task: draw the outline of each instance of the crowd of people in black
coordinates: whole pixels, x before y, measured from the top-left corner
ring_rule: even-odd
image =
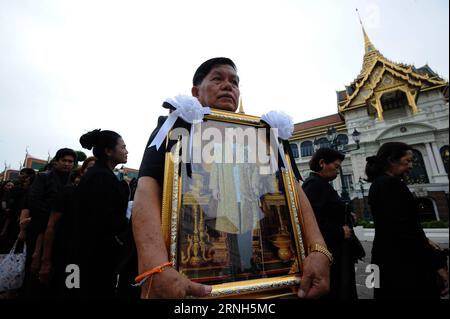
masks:
[[[27,252],[24,284],[20,290],[6,292],[8,298],[139,298],[139,289],[131,285],[137,273],[137,259],[131,226],[129,204],[133,199],[137,183],[136,178],[129,182],[117,178],[113,171],[116,166],[127,161],[126,145],[120,135],[112,131],[95,130],[81,136],[80,141],[82,146],[93,151],[94,156],[87,158],[78,170],[73,169],[77,159],[74,151],[67,148],[58,150],[49,169],[38,173],[29,168],[22,169],[16,181],[4,181],[1,185],[0,253],[7,254],[17,241],[16,251],[25,243]],[[448,278],[447,261],[439,247],[427,239],[419,223],[417,206],[411,193],[402,180],[403,175],[411,168],[411,147],[402,143],[387,143],[381,147],[377,155],[367,159],[366,173],[372,184],[369,195],[369,201],[374,219],[376,233],[372,253],[372,263],[377,264],[382,272],[380,288],[375,289],[375,298],[436,298],[448,292]],[[354,233],[348,218],[345,204],[330,184],[336,177],[345,155],[330,149],[320,149],[313,156],[310,162],[311,174],[302,185],[314,211],[319,227],[334,258],[330,271],[330,292],[324,298],[336,300],[357,300],[354,264],[358,262],[349,244]],[[82,284],[79,289],[68,289],[66,282],[68,265],[76,265],[84,270]],[[398,249],[393,250],[393,242]]]
[[[420,223],[419,204],[406,185],[405,178],[413,164],[412,149],[409,145],[399,142],[389,142],[382,145],[375,156],[368,157],[365,171],[368,181],[372,183],[369,193],[369,204],[375,225],[375,237],[373,243],[371,263],[378,266],[380,283],[374,290],[374,298],[379,299],[437,299],[448,294],[448,279],[447,254],[435,243],[427,238]],[[330,184],[337,176],[345,155],[332,149],[324,148],[314,152],[310,164],[311,173],[302,186],[313,208],[320,229],[328,247],[334,257],[334,262],[330,268],[330,292],[325,298],[336,300],[357,300],[355,276],[355,264],[361,256],[353,229],[353,219],[346,204]]]
[[[50,163],[43,171],[36,173],[33,169],[25,168],[21,170],[17,181],[4,181],[1,186],[0,253],[7,254],[15,246],[15,251],[21,251],[26,242],[25,278],[21,289],[6,292],[6,298],[24,298],[28,299],[43,298],[137,298],[140,292],[131,285],[137,271],[137,259],[132,236],[130,217],[126,210],[133,199],[137,179],[129,181],[117,177],[114,173],[114,168],[119,164],[126,163],[128,151],[122,137],[114,131],[95,130],[81,136],[80,141],[82,147],[93,151],[94,156],[86,158],[81,167],[74,169],[77,158],[76,152],[68,148],[59,149]],[[68,265],[75,265],[83,270],[82,283],[78,289],[69,289],[66,284]]]

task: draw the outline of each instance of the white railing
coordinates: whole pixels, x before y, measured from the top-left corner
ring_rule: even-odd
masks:
[[[449,228],[426,228],[424,230],[427,237],[433,241],[437,243],[444,243],[449,244]],[[355,234],[359,239],[361,241],[373,241],[375,234],[375,229],[371,228],[363,228],[362,226],[358,226],[354,228]]]

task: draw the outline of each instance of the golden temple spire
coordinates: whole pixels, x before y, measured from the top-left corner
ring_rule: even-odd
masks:
[[[239,113],[244,114],[245,114],[243,107],[242,97],[240,97],[239,104]]]
[[[366,32],[360,16],[359,13],[358,9],[356,9],[359,19],[362,29],[364,38],[365,50],[365,52],[366,54],[376,50],[375,46],[372,44]]]

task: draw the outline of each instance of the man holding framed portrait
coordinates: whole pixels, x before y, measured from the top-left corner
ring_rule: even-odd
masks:
[[[217,284],[204,278],[216,278],[207,267],[208,273],[199,277],[191,276],[183,264],[196,268],[196,274],[202,274],[200,270],[206,268],[223,243],[230,243],[230,240],[221,242],[220,238],[226,236],[224,229],[209,230],[206,221],[212,195],[212,188],[202,193],[203,182],[188,190],[187,181],[198,173],[195,165],[173,165],[174,161],[166,161],[168,155],[178,141],[168,141],[159,148],[152,146],[166,118],[160,118],[157,129],[151,135],[141,164],[140,175],[133,208],[133,230],[138,253],[140,280],[143,298],[184,298],[188,296],[199,297],[215,296],[213,287],[199,283]],[[301,274],[300,286],[297,293],[300,298],[316,298],[326,293],[329,288],[329,267],[332,260],[318,227],[311,207],[298,182],[286,177],[281,178],[281,171],[268,179],[270,184],[280,183],[285,196],[292,196],[286,204],[286,197],[279,199],[278,193],[262,191],[248,201],[257,212],[261,211],[261,218],[251,218],[250,243],[254,241],[260,250],[272,250],[274,263],[281,265],[291,261],[289,274],[296,273]],[[227,122],[250,125],[257,129],[262,126],[259,118],[248,116],[241,118],[231,115],[238,109],[239,93],[239,80],[235,64],[228,58],[214,58],[203,63],[194,74],[192,93],[204,107],[210,106],[214,110],[206,117],[208,121]],[[294,226],[287,227],[290,208],[283,213],[281,206],[295,206],[289,203],[297,203],[298,216],[301,220],[302,231],[296,231]],[[266,244],[261,239],[261,226],[265,219],[267,225],[278,223]],[[171,225],[177,226],[177,218],[183,222],[183,215],[187,218],[186,236],[183,236],[183,225],[168,234]],[[241,169],[231,169],[230,174],[235,177],[235,183],[243,173]],[[269,265],[253,256],[253,247],[250,253],[254,265]],[[178,118],[172,126],[189,128],[186,122]],[[162,197],[176,194],[181,194],[177,200],[166,200]],[[221,211],[222,217],[233,220],[231,212]],[[250,184],[258,179],[246,169],[246,176],[250,176]],[[246,212],[239,208],[239,221],[243,222],[242,215]],[[163,216],[165,212],[173,212],[169,219]],[[261,258],[271,255],[269,251],[265,254],[259,251]],[[232,284],[223,290],[228,292],[234,288]],[[217,192],[219,186],[217,183],[216,196],[229,196]],[[308,251],[300,256],[303,245]],[[225,263],[230,261],[230,256],[224,256]],[[241,192],[236,192],[238,198],[245,194]],[[175,219],[175,224],[166,224]],[[262,270],[254,267],[255,273]],[[211,179],[211,165],[210,171],[207,177]],[[289,241],[287,248],[282,245]],[[211,241],[211,237],[216,238],[216,242]],[[208,250],[208,245],[216,248]],[[274,279],[269,284],[275,286]],[[291,236],[286,242],[287,233]],[[228,276],[224,273],[219,273],[220,276]],[[189,194],[194,194],[192,201]],[[237,185],[243,185],[240,180]],[[192,254],[187,260],[188,253]],[[164,172],[171,172],[170,176]]]

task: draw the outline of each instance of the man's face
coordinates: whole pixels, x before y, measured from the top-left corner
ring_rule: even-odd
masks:
[[[198,86],[194,86],[192,89],[192,95],[198,98],[202,105],[233,112],[237,110],[240,93],[239,88],[239,79],[235,69],[229,65],[218,65],[213,67],[209,73]]]
[[[67,155],[54,162],[54,169],[60,172],[69,173],[72,169],[74,165],[74,159],[72,156],[68,155]]]

